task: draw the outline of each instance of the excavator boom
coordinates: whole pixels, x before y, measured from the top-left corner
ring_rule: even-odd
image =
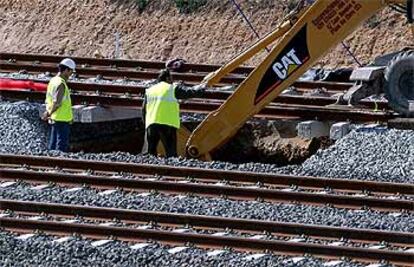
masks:
[[[301,8],[300,10],[296,10],[287,16],[281,25],[279,26],[273,31],[254,44],[248,49],[236,57],[216,71],[211,73],[204,78],[202,83],[206,84],[208,86],[212,86],[218,83],[225,76],[230,73],[235,69],[253,56],[266,48],[266,47],[274,42],[290,30],[299,17],[303,15],[307,8]]]
[[[235,91],[219,109],[209,114],[203,122],[192,133],[187,143],[187,154],[192,157],[199,157],[207,154],[223,144],[236,133],[245,122],[267,105],[311,67],[314,63],[353,31],[364,21],[390,4],[404,4],[407,0],[316,0],[304,13],[281,39],[268,55],[238,87]],[[219,80],[209,77],[212,83]],[[234,63],[227,70],[234,68]],[[222,71],[221,76],[226,72]]]

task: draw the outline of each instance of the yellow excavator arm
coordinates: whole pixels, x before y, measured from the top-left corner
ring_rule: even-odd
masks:
[[[254,45],[244,53],[217,71],[206,77],[205,81],[209,86],[218,83],[223,76],[230,72],[251,56],[262,50],[269,44],[280,38],[279,43],[271,50],[269,54],[238,87],[235,91],[223,104],[219,109],[209,114],[206,118],[191,134],[186,144],[186,152],[188,156],[197,158],[207,155],[212,151],[223,144],[236,133],[243,124],[267,105],[302,75],[319,59],[358,27],[364,21],[390,4],[406,4],[407,0],[317,0],[309,6],[304,5],[293,14],[289,16],[287,21],[276,30]]]

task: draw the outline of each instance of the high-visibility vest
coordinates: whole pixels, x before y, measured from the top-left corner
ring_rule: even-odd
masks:
[[[175,96],[175,85],[164,82],[160,82],[146,90],[146,111],[145,124],[146,129],[150,125],[155,123],[174,127],[178,129],[180,126],[180,119],[179,104]]]
[[[53,94],[56,89],[62,84],[64,85],[64,95],[62,100],[61,105],[56,111],[52,113],[50,118],[54,121],[69,122],[73,120],[72,106],[69,89],[64,79],[58,76],[55,76],[50,80],[47,88],[46,99],[46,108],[49,113],[52,109],[53,99]]]

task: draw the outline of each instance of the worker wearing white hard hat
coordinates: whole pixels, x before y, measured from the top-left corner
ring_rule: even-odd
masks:
[[[71,59],[70,58],[66,58],[62,60],[59,64],[60,65],[65,66],[69,68],[73,71],[75,71],[76,67],[76,66],[75,62]]]
[[[59,71],[57,75],[51,79],[47,87],[46,100],[46,110],[42,117],[43,119],[48,121],[51,127],[50,128],[49,141],[48,146],[49,150],[59,150],[65,152],[69,150],[69,145],[70,125],[73,121],[72,106],[69,88],[67,84],[67,81],[76,68],[75,62],[69,58],[65,58],[59,63],[58,67]]]

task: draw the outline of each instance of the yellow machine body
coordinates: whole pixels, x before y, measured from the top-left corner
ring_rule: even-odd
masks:
[[[273,100],[284,90],[292,84],[316,62],[332,48],[343,40],[363,22],[390,4],[405,4],[406,0],[317,0],[309,6],[302,6],[287,18],[277,29],[255,44],[249,49],[215,72],[207,76],[204,81],[209,86],[219,83],[220,79],[257,53],[261,51],[268,45],[278,39],[278,44],[272,49],[268,55],[238,87],[235,91],[222,105],[219,109],[210,113],[202,123],[191,133],[186,143],[186,148],[179,147],[180,154],[186,152],[186,156],[208,159],[209,153],[223,144],[231,138],[247,120],[256,114]],[[180,129],[181,146],[188,135],[188,131]]]

